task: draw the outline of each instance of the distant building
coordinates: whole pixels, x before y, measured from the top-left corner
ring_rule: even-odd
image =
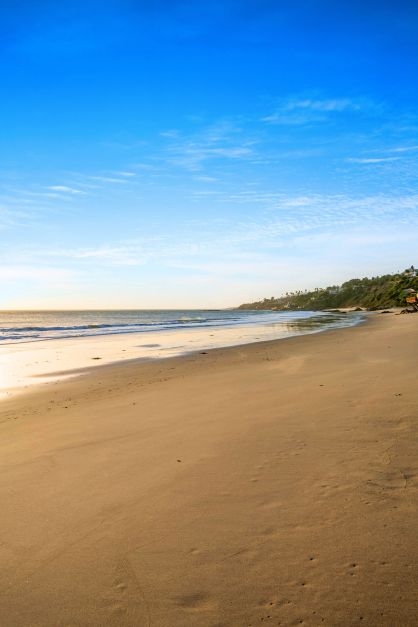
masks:
[[[413,265],[411,265],[411,267],[405,270],[403,273],[406,276],[413,278],[417,276],[417,271]]]

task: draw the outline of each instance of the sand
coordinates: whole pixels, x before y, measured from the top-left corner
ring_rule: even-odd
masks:
[[[322,334],[243,346],[149,363],[131,363],[97,368],[85,376],[37,389],[0,403],[0,493],[2,509],[0,520],[0,624],[7,626],[133,625],[159,627],[289,625],[418,625],[418,425],[417,362],[418,316],[375,315],[366,325]]]

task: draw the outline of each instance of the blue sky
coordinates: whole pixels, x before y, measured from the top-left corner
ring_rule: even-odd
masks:
[[[414,253],[418,237],[418,27],[417,2],[224,0],[220,2],[149,0],[34,2],[21,0],[0,9],[1,68],[0,207],[0,308],[222,307],[298,289],[327,285],[350,278],[396,271],[418,261]]]

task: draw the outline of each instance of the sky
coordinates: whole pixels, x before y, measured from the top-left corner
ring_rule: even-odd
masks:
[[[173,308],[228,307],[294,290],[332,285],[350,278],[386,274],[417,263],[418,219],[418,5],[417,1],[331,0],[144,0],[64,0],[60,2],[17,0],[0,6],[0,113],[0,309]]]

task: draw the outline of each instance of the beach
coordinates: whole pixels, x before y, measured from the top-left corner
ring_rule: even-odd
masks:
[[[418,317],[375,314],[364,325],[298,337],[203,351],[161,360],[123,362],[91,368],[88,373],[28,390],[0,401],[0,491],[2,506],[0,521],[0,622],[8,627],[111,625],[167,627],[254,627],[258,625],[416,625],[418,621],[418,544],[416,530],[418,511],[418,400],[416,396]]]

